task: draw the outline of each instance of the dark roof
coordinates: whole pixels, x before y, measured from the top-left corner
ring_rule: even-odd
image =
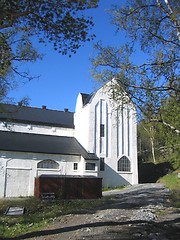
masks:
[[[98,160],[98,158],[95,154],[91,153],[88,153],[77,140],[73,137],[56,136],[39,134],[33,134],[16,132],[6,131],[0,131],[0,150],[10,151],[25,152],[44,153],[51,154],[72,155],[76,155],[83,156],[84,159],[89,160]]]
[[[74,128],[74,113],[67,111],[62,111],[45,109],[32,107],[23,106],[19,106],[8,104],[0,104],[0,119],[6,121],[18,122],[31,124],[44,125],[61,127],[70,128]]]

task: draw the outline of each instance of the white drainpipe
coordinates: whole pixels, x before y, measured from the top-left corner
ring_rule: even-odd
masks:
[[[4,197],[6,197],[6,193],[7,181],[7,168],[8,162],[12,160],[12,158],[10,158],[6,160],[5,169],[5,173],[4,186]]]

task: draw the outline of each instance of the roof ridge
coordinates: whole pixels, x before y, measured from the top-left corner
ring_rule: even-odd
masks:
[[[47,108],[44,109],[42,108],[43,106],[42,104],[42,107],[36,107],[27,105],[24,105],[20,106],[15,104],[5,103],[0,103],[0,109],[2,105],[3,107],[3,105],[9,107],[7,106],[12,107],[16,107],[17,109],[26,108],[32,109],[36,109],[44,111],[46,110],[47,111],[54,111],[61,112],[70,113],[74,113],[74,111],[67,111],[55,109],[51,109]]]

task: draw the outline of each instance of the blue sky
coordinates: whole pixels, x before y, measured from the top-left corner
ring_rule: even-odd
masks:
[[[90,93],[97,88],[97,84],[92,78],[90,72],[90,58],[94,56],[93,43],[101,40],[105,44],[121,44],[124,40],[124,36],[120,35],[116,36],[114,26],[110,24],[110,20],[106,10],[110,8],[111,4],[121,2],[117,0],[107,1],[109,0],[101,0],[98,8],[93,10],[89,10],[89,15],[93,17],[95,25],[92,32],[96,34],[96,38],[92,41],[84,44],[77,52],[77,53],[70,58],[67,56],[63,56],[54,51],[51,45],[46,46],[39,45],[37,46],[44,55],[43,59],[39,60],[32,64],[28,64],[29,71],[33,76],[38,76],[40,77],[24,84],[21,83],[19,87],[9,93],[9,97],[13,97],[16,102],[20,100],[24,97],[30,97],[29,105],[35,107],[41,107],[42,105],[46,105],[48,109],[53,109],[62,110],[67,107],[71,111],[75,110],[76,99],[79,92]]]

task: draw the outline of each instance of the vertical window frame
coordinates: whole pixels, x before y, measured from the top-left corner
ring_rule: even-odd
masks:
[[[105,158],[102,158],[101,156],[100,161],[100,171],[105,171]]]
[[[100,137],[104,137],[105,135],[105,124],[100,124]]]
[[[78,171],[78,163],[73,163],[73,169],[74,171]]]

